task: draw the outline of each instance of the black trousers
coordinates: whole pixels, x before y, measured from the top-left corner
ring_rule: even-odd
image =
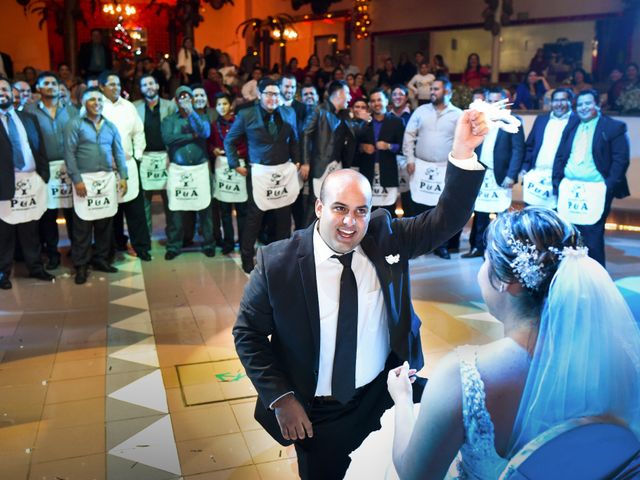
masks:
[[[247,202],[237,203],[233,203],[219,202],[219,206],[223,233],[223,248],[233,248],[235,244],[235,236],[233,227],[232,210],[235,209],[236,213],[236,219],[238,230],[238,235],[239,243],[242,242],[246,220],[247,212]]]
[[[461,229],[460,231],[453,235],[449,240],[445,242],[440,246],[449,249],[460,249],[460,239],[462,231]],[[435,208],[435,206],[428,206],[415,202],[411,199],[409,199],[413,215],[415,216],[426,211],[429,211]]]
[[[301,190],[296,200],[292,205],[291,208],[294,225],[295,230],[306,228],[308,224],[306,220],[306,211],[308,207],[308,199],[309,195],[303,195],[303,191]]]
[[[148,228],[147,219],[145,212],[144,191],[140,188],[138,196],[129,202],[119,204],[118,211],[113,220],[113,229],[115,240],[115,244],[123,249],[126,248],[127,238],[124,234],[124,219],[126,215],[127,227],[132,247],[136,253],[148,253],[151,249],[150,233]]]
[[[74,211],[72,238],[73,245],[72,252],[72,260],[75,267],[85,266],[90,263],[95,261],[107,263],[113,238],[113,217],[92,221],[86,221],[80,218]],[[91,246],[92,234],[95,241],[93,251]]]
[[[479,250],[484,251],[486,247],[486,242],[485,233],[491,221],[489,213],[475,211],[473,219],[472,227],[469,239],[470,249],[476,248]]]
[[[58,252],[59,234],[57,221],[59,209],[47,209],[39,221],[39,232],[43,251],[50,259],[59,258],[61,254]],[[73,217],[73,208],[62,209],[66,222],[67,234],[70,240],[72,239]]]
[[[8,276],[11,272],[14,258],[14,253],[17,242],[20,245],[27,268],[30,273],[35,273],[43,270],[43,266],[41,258],[41,247],[38,229],[38,220],[13,225],[0,220],[0,272]]]
[[[604,234],[605,232],[605,224],[611,208],[612,198],[607,198],[602,216],[594,225],[576,225],[581,234],[583,243],[588,249],[588,255],[599,263],[604,267],[606,267]]]

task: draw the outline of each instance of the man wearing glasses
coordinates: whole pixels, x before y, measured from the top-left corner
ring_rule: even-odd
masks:
[[[551,185],[551,173],[554,161],[563,133],[569,127],[580,121],[573,112],[571,106],[573,94],[570,88],[558,88],[552,93],[551,102],[551,112],[537,117],[525,144],[525,156],[522,167],[521,176],[527,175],[527,180],[522,180],[526,191],[528,186],[533,195],[526,195],[525,202],[532,205],[546,206],[550,208],[555,208],[555,197],[545,198],[544,192],[548,192]]]
[[[254,269],[254,246],[265,212],[270,210],[275,220],[274,240],[288,238],[291,231],[291,205],[296,199],[299,193],[299,187],[297,171],[299,164],[298,134],[296,126],[296,114],[291,107],[279,106],[280,90],[278,83],[269,78],[262,78],[258,84],[258,104],[239,111],[235,121],[225,139],[224,145],[230,168],[235,168],[238,173],[248,177],[249,198],[247,216],[241,246],[241,257],[243,270],[248,274]],[[249,168],[240,166],[238,151],[238,144],[246,135],[249,153]],[[304,178],[309,169],[303,169]]]

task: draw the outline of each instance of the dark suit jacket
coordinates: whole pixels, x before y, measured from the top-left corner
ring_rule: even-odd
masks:
[[[399,185],[397,160],[397,155],[402,153],[402,147],[404,132],[404,125],[402,119],[387,112],[377,140],[399,145],[400,149],[395,153],[389,150],[383,150],[377,151],[380,164],[380,171],[381,185],[384,187],[396,187]],[[375,153],[373,154],[364,154],[360,156],[360,172],[372,183],[374,174]],[[359,142],[375,145],[375,139],[373,122],[372,120],[358,136]]]
[[[13,151],[9,136],[3,125],[0,125],[0,201],[10,200],[14,197],[15,191],[15,176],[13,162]],[[34,157],[36,168],[36,172],[42,177],[45,182],[48,182],[50,173],[48,162],[46,157],[40,129],[37,119],[33,115],[26,112],[17,112],[18,115],[26,131],[30,146]]]
[[[525,142],[525,155],[522,167],[522,170],[528,171],[535,168],[538,155],[544,139],[545,129],[549,121],[551,113],[537,116],[532,128]],[[573,124],[579,121],[578,117],[572,112],[565,127],[565,130],[572,128]]]
[[[514,134],[499,130],[496,139],[493,152],[494,166],[493,171],[497,185],[501,185],[506,176],[516,181],[523,162],[524,154],[524,136],[523,129],[519,128],[518,132]],[[483,143],[475,151],[480,160]]]
[[[250,162],[266,165],[275,165],[286,163],[290,158],[293,163],[298,163],[300,155],[298,140],[296,113],[291,107],[282,106],[277,109],[282,119],[282,124],[275,139],[268,131],[261,112],[262,108],[259,104],[239,110],[235,120],[224,141],[224,148],[231,168],[239,167],[239,157],[236,144],[246,135]]]
[[[630,195],[626,174],[630,161],[630,146],[625,123],[615,120],[603,114],[597,122],[593,138],[592,152],[596,168],[604,178],[607,188],[607,197],[624,198]],[[553,186],[556,194],[560,183],[564,175],[564,171],[568,161],[579,122],[573,124],[571,129],[565,129],[553,166]]]
[[[81,75],[87,75],[88,71],[90,65],[93,45],[92,42],[86,42],[81,44],[78,55],[78,65]],[[106,45],[101,45],[104,51],[105,65],[105,70],[110,70],[112,67],[112,54],[110,50]],[[101,73],[99,72],[92,72],[95,73]]]
[[[291,390],[307,409],[314,397],[318,378],[320,339],[320,325],[313,243],[314,222],[308,229],[295,231],[291,238],[271,244],[258,250],[257,264],[245,289],[233,333],[238,354],[259,395],[256,407],[256,418],[271,435],[282,444],[287,444],[281,435],[273,411],[269,410],[269,404]],[[409,275],[409,259],[429,252],[461,229],[469,218],[484,175],[484,171],[463,171],[449,164],[444,191],[436,208],[415,217],[392,220],[388,211],[380,209],[372,213],[367,232],[361,243],[362,248],[375,267],[384,297],[389,329],[391,349],[400,360],[408,360],[413,368],[421,369],[424,364],[419,331],[421,322],[412,308]],[[391,264],[384,259],[389,255],[399,255],[399,262]]]

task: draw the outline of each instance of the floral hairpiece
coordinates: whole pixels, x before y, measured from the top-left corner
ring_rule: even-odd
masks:
[[[537,290],[545,279],[546,275],[543,270],[544,264],[537,261],[540,253],[533,244],[528,241],[525,243],[514,237],[510,222],[506,222],[504,229],[504,233],[507,243],[516,257],[510,264],[513,272],[523,286],[531,290]],[[565,246],[561,249],[550,245],[547,250],[555,255],[559,262],[568,256],[575,257],[583,257],[588,255],[588,248],[583,246],[573,247]]]
[[[525,243],[514,237],[511,227],[510,222],[507,222],[504,229],[504,233],[507,243],[515,255],[515,259],[509,264],[513,272],[523,286],[531,290],[537,290],[545,277],[542,270],[543,264],[538,262],[539,253],[535,246],[529,242]]]

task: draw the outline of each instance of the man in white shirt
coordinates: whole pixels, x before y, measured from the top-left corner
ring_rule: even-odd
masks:
[[[422,62],[419,66],[419,71],[410,80],[407,85],[413,96],[416,99],[419,106],[429,103],[431,94],[431,86],[436,78],[429,70],[430,66],[427,62]]]
[[[341,56],[341,62],[342,68],[344,72],[345,78],[350,74],[354,76],[354,77],[360,73],[360,70],[358,66],[351,64],[352,59],[350,53],[346,52]]]
[[[131,160],[135,160],[137,168],[146,147],[146,141],[143,123],[138,114],[136,107],[130,102],[120,96],[121,90],[121,84],[118,75],[108,70],[99,76],[99,82],[100,88],[106,98],[104,103],[103,116],[117,127],[126,159],[131,165]],[[133,249],[141,260],[150,261],[151,240],[145,214],[143,192],[138,178],[139,190],[138,195],[130,201],[119,204],[118,212],[114,218],[114,226],[115,246],[118,250],[126,251],[127,238],[124,234],[124,215],[126,215],[127,227]],[[133,173],[129,172],[130,179]]]
[[[525,157],[523,163],[521,175],[535,168],[540,169],[551,170],[563,133],[569,124],[580,121],[572,112],[571,105],[573,94],[570,88],[558,88],[551,94],[551,112],[537,116],[531,131],[525,143]]]
[[[456,125],[463,112],[451,103],[452,88],[448,78],[439,78],[431,84],[430,103],[418,107],[411,116],[406,126],[403,139],[403,153],[407,160],[407,170],[410,175],[414,175],[416,159],[437,164],[445,163],[452,147]],[[424,205],[413,201],[409,194],[402,197],[403,207],[408,215],[415,215],[432,208],[434,205]],[[450,259],[449,247],[454,251],[459,248],[460,233],[458,232],[445,244],[438,247],[433,253],[445,259]]]
[[[296,231],[290,239],[268,245],[259,250],[257,264],[246,287],[233,333],[238,354],[259,395],[254,415],[271,436],[284,445],[295,442],[301,479],[342,479],[350,462],[349,453],[358,447],[370,432],[379,428],[381,414],[392,404],[386,389],[386,370],[408,359],[412,368],[419,369],[424,365],[419,334],[420,321],[411,307],[409,259],[433,249],[462,227],[470,215],[484,173],[473,152],[487,130],[483,115],[476,112],[466,112],[461,120],[449,159],[448,184],[437,208],[413,218],[392,219],[387,209],[379,209],[371,213],[371,186],[365,177],[350,169],[339,170],[327,175],[315,205],[317,221],[305,230]],[[414,399],[418,399],[425,380],[414,382]]]

